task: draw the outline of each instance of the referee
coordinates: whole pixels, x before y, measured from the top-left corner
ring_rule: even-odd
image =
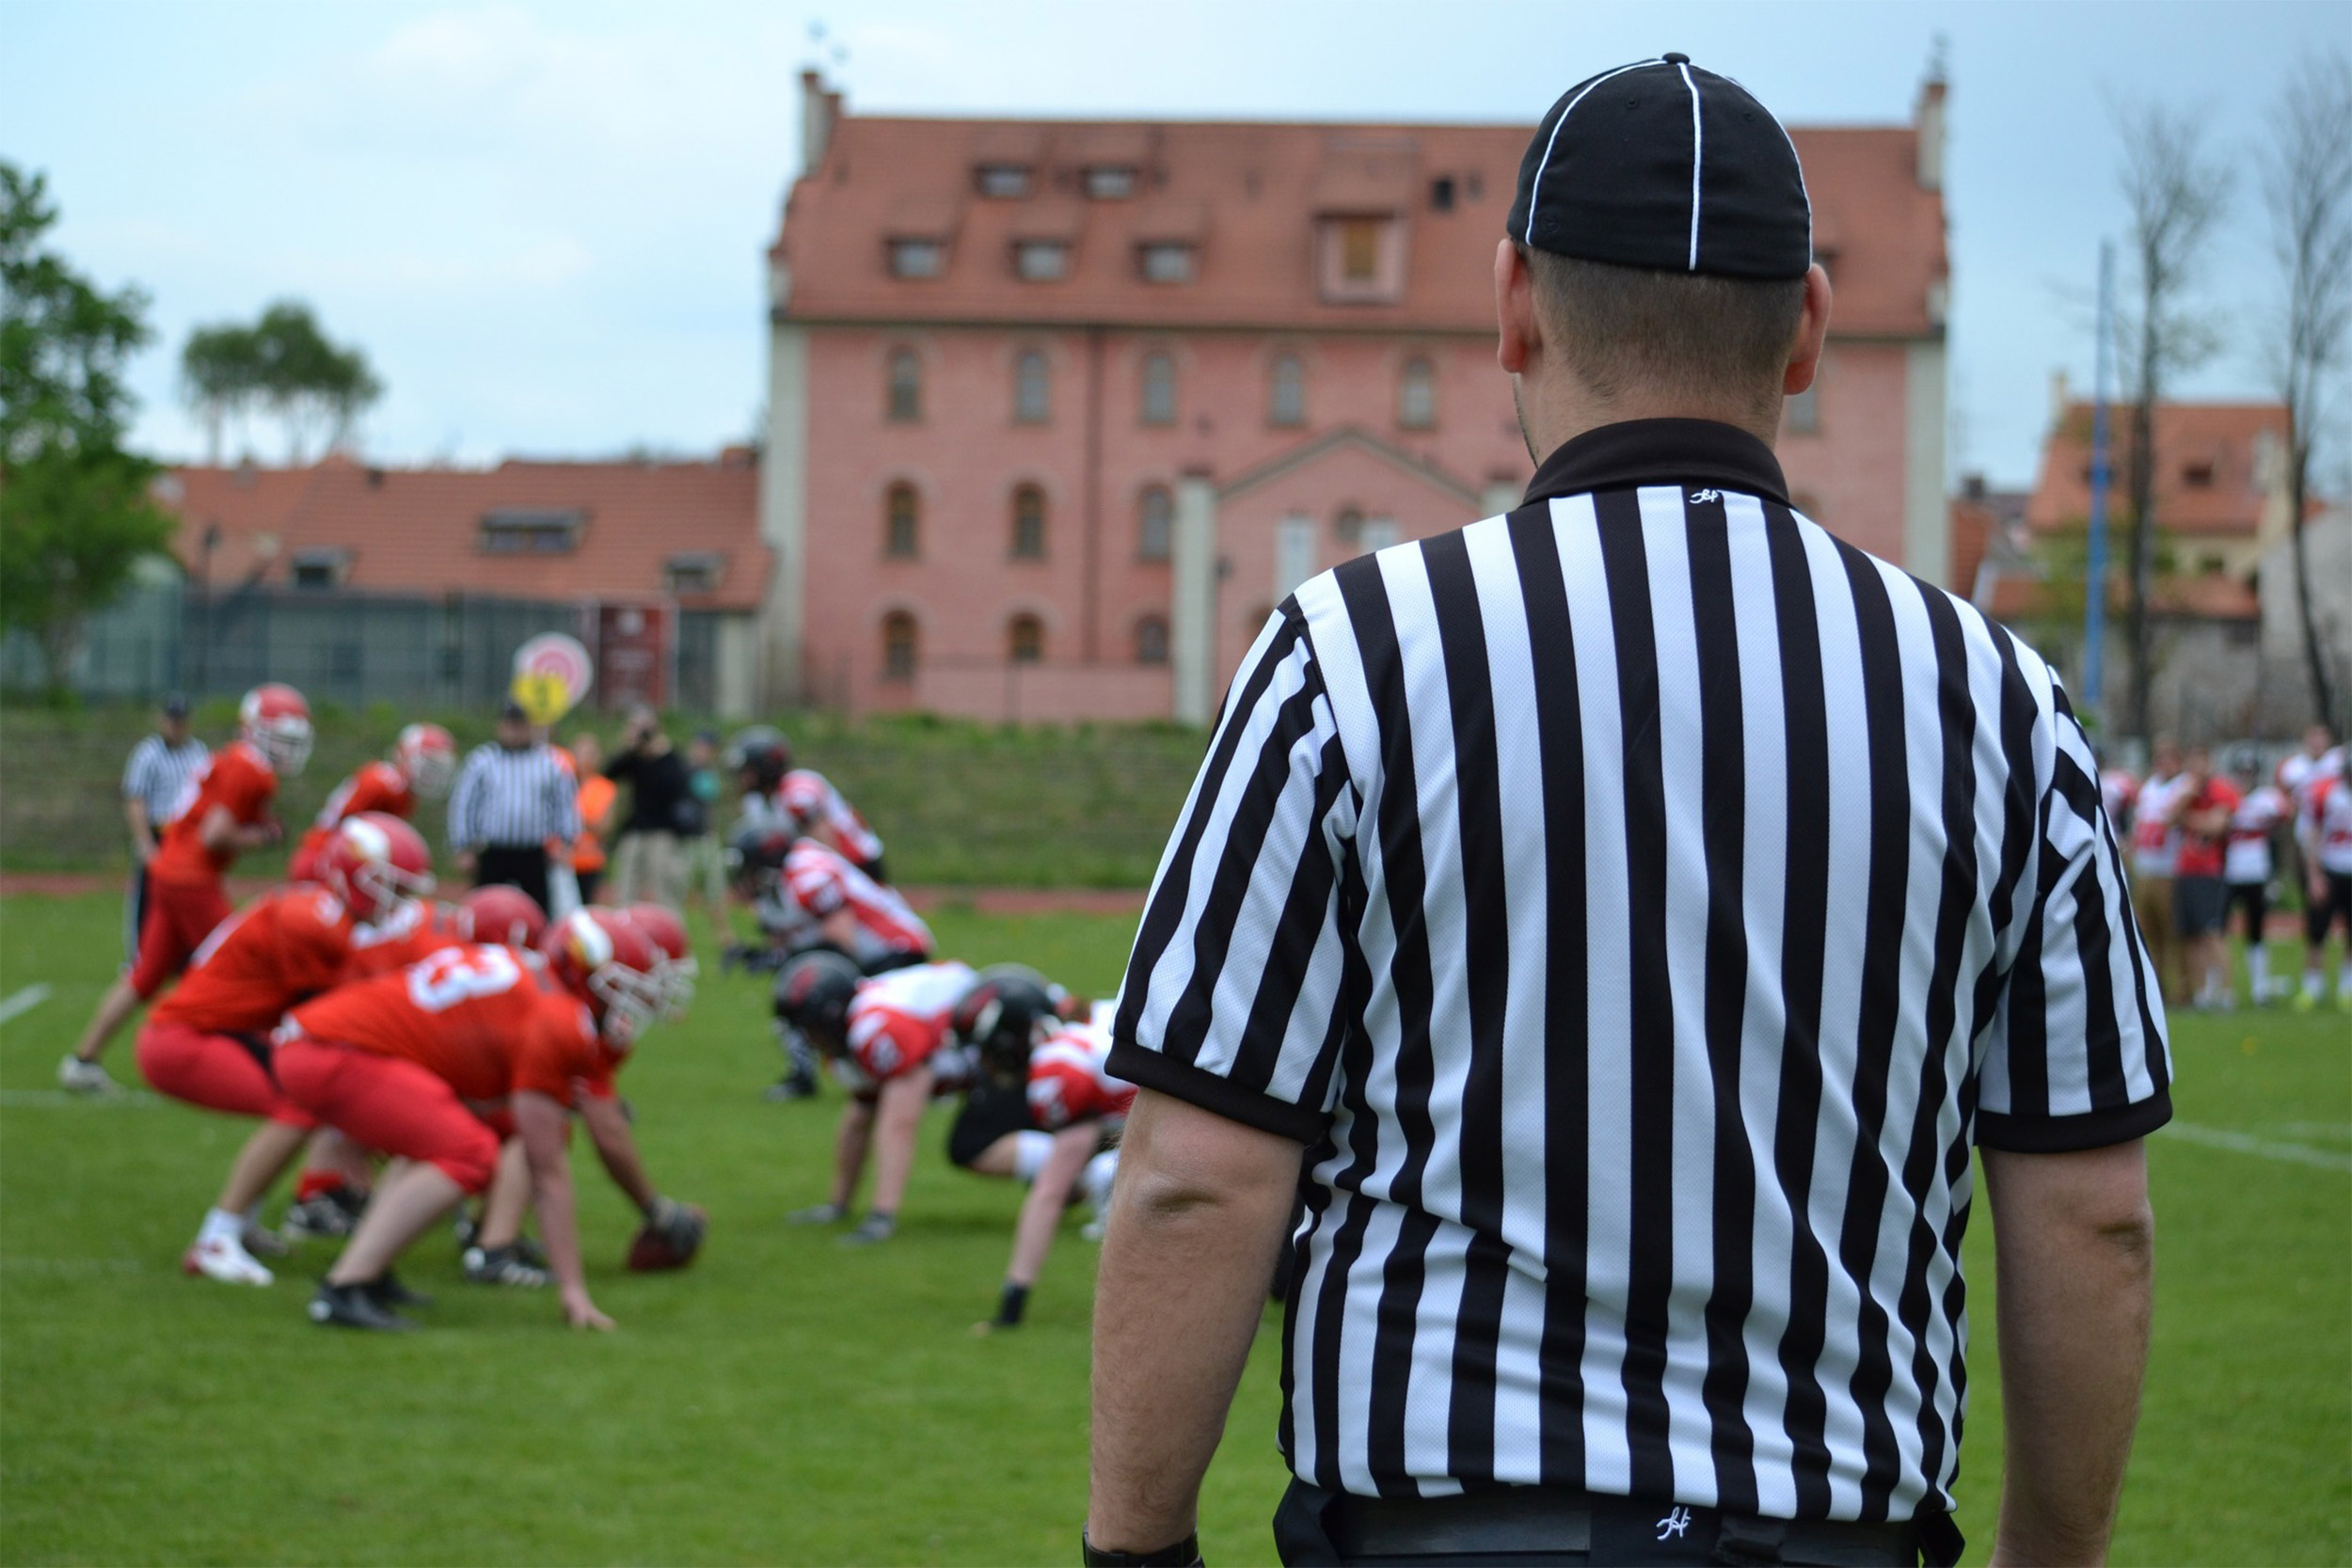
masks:
[[[180,808],[183,795],[211,761],[208,748],[191,735],[188,698],[175,691],[166,696],[160,707],[158,731],[141,739],[129,754],[121,783],[124,815],[133,847],[134,865],[126,905],[125,948],[127,960],[135,964],[139,933],[144,920],[148,891],[147,864],[161,843],[162,831]]]
[[[1285,1561],[1951,1563],[1962,1544],[1949,1516],[1965,1384],[1962,1243],[1979,1149],[1998,1248],[2007,1455],[1996,1560],[2089,1561],[2102,1557],[2119,1499],[2148,1338],[2153,1245],[2141,1138],[2169,1117],[2165,1026],[2085,739],[2046,664],[1965,604],[1849,546],[1792,512],[1772,450],[1783,398],[1812,382],[1831,309],[1795,150],[1773,117],[1734,83],[1671,55],[1606,71],[1563,95],[1530,143],[1496,267],[1501,351],[1538,469],[1519,510],[1326,572],[1279,606],[1246,658],[1148,904],[1119,1005],[1110,1070],[1143,1086],[1126,1133],[1096,1303],[1089,1561],[1190,1560],[1198,1497],[1279,1253],[1289,1250],[1280,1444],[1295,1478],[1275,1519]]]
[[[545,911],[548,906],[549,843],[568,846],[580,832],[575,772],[538,735],[520,705],[509,701],[499,714],[495,743],[478,746],[468,757],[453,788],[448,812],[449,832],[460,869],[469,874],[477,886],[507,883],[527,892]]]

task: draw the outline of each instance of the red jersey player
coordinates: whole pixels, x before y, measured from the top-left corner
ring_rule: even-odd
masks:
[[[641,931],[603,911],[581,910],[550,927],[537,955],[489,943],[446,949],[404,971],[352,985],[294,1010],[278,1032],[275,1064],[283,1091],[300,1107],[368,1147],[408,1158],[410,1167],[378,1192],[310,1307],[318,1323],[379,1329],[404,1326],[389,1307],[403,1296],[388,1273],[397,1254],[464,1195],[487,1188],[499,1160],[499,1138],[486,1117],[509,1117],[523,1144],[543,1230],[567,1319],[575,1327],[611,1327],[586,1293],[567,1163],[568,1107],[582,1091],[604,1089],[658,1006],[654,950]]]
[[[110,1040],[134,1010],[182,972],[200,943],[230,911],[223,879],[240,852],[279,841],[283,827],[269,812],[280,779],[298,774],[310,754],[312,734],[307,703],[292,687],[272,683],[248,690],[240,706],[240,739],[217,752],[191,782],[148,868],[151,892],[135,967],[107,990],[71,1055],[59,1064],[59,1081],[65,1087],[83,1092],[109,1092],[116,1087],[99,1062]]]
[[[384,920],[431,889],[430,856],[421,836],[398,818],[369,813],[341,823],[318,856],[319,885],[283,888],[254,900],[218,926],[199,949],[182,984],[153,1012],[136,1038],[140,1072],[158,1092],[206,1109],[263,1119],[234,1163],[226,1185],[183,1262],[187,1271],[228,1282],[267,1285],[272,1276],[242,1243],[263,1193],[300,1150],[313,1119],[285,1100],[269,1071],[266,1035],[287,1009],[347,979],[357,922]]]
[[[379,812],[405,819],[412,817],[418,799],[438,799],[449,793],[456,762],[455,743],[448,731],[437,724],[418,723],[405,726],[398,736],[390,761],[367,761],[335,786],[289,863],[290,880],[313,880],[315,858],[337,822],[366,812]]]

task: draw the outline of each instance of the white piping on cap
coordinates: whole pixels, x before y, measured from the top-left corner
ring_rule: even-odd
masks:
[[[1697,268],[1700,219],[1701,172],[1703,157],[1703,139],[1700,97],[1686,61],[1677,68],[1691,97],[1693,143],[1688,269],[1695,274]]]
[[[1645,59],[1612,71],[1594,79],[1564,107],[1549,139],[1542,158],[1530,183],[1530,207],[1522,238],[1524,244],[1533,245],[1536,214],[1539,205],[1541,182],[1553,151],[1562,127],[1568,117],[1581,103],[1605,82],[1630,71],[1663,62]]]

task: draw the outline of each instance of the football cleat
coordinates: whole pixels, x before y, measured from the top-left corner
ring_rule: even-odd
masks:
[[[895,1217],[887,1215],[870,1213],[858,1226],[839,1239],[839,1245],[854,1247],[869,1246],[888,1241],[895,1233]]]
[[[338,1186],[289,1206],[281,1225],[281,1233],[295,1239],[338,1239],[349,1236],[365,1203],[365,1196],[347,1186]]]
[[[516,1247],[485,1248],[474,1246],[467,1249],[463,1260],[465,1279],[473,1284],[525,1289],[542,1289],[549,1283],[550,1275],[547,1270],[533,1265],[523,1259]]]
[[[819,1092],[816,1073],[805,1069],[797,1067],[765,1091],[765,1097],[771,1101],[793,1101],[816,1099]]]
[[[57,1077],[60,1086],[72,1092],[94,1096],[112,1096],[121,1092],[120,1086],[106,1071],[101,1063],[85,1060],[70,1053],[58,1063]]]
[[[403,1307],[430,1307],[434,1301],[431,1296],[413,1291],[404,1285],[389,1267],[373,1279],[357,1286],[376,1305],[387,1311]]]
[[[513,1244],[514,1251],[527,1264],[544,1271],[549,1269],[548,1259],[539,1243],[529,1235],[519,1235]]]
[[[215,1236],[199,1240],[189,1247],[183,1259],[183,1272],[227,1283],[268,1287],[275,1278],[270,1271],[248,1254],[233,1238]]]
[[[308,1315],[314,1323],[383,1332],[413,1331],[416,1325],[381,1306],[369,1295],[366,1285],[337,1286],[322,1281],[308,1307]]]
[[[247,1224],[239,1240],[246,1251],[256,1257],[281,1258],[289,1256],[293,1249],[290,1243],[276,1232],[257,1224]]]

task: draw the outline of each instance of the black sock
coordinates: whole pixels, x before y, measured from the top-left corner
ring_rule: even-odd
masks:
[[[995,1323],[997,1326],[1017,1326],[1022,1322],[1029,1291],[1028,1287],[1008,1282],[1002,1288],[999,1310]]]

